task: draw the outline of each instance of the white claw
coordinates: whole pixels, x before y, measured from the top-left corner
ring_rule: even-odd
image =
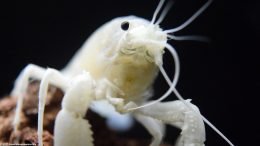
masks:
[[[54,146],[93,146],[93,143],[92,132],[90,129],[91,127],[87,120],[83,119],[79,116],[73,113],[69,112],[64,109],[62,109],[56,118],[55,124],[54,135],[55,135]]]

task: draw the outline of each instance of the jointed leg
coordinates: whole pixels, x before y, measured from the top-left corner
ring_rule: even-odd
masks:
[[[45,104],[45,98],[46,98],[49,85],[50,84],[52,84],[58,87],[59,87],[65,91],[69,85],[68,82],[68,81],[59,71],[52,69],[47,69],[42,78],[40,85],[39,93],[38,116],[38,136],[39,146],[43,146],[42,141],[43,123],[43,119]]]
[[[45,69],[41,67],[31,64],[29,64],[24,68],[16,80],[15,83],[13,90],[11,91],[11,95],[16,98],[17,98],[17,105],[16,107],[14,121],[13,120],[14,131],[16,132],[19,126],[20,122],[20,114],[22,109],[23,103],[24,95],[26,92],[27,87],[28,87],[30,77],[31,78],[41,80],[42,77],[45,71]]]

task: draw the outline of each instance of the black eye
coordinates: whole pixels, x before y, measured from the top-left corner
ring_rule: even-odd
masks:
[[[121,23],[121,29],[125,31],[127,31],[129,28],[129,22],[127,21],[125,21]]]

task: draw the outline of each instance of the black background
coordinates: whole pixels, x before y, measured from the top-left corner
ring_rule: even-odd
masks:
[[[199,18],[186,28],[177,34],[179,35],[196,34],[207,36],[211,39],[211,43],[204,43],[189,41],[178,42],[174,41],[169,41],[176,49],[179,54],[181,61],[181,76],[177,88],[185,98],[192,98],[194,104],[198,105],[203,115],[213,123],[236,145],[257,145],[260,138],[259,117],[259,93],[257,92],[260,88],[258,56],[260,28],[260,2],[256,0],[241,1],[233,0],[228,1],[222,0],[219,1],[215,0],[212,4]],[[118,16],[136,15],[150,20],[158,2],[157,0],[122,0],[94,1],[80,0],[76,1],[60,0],[39,0],[37,1],[16,1],[11,4],[1,21],[3,25],[1,44],[0,63],[1,67],[0,76],[0,95],[7,95],[12,88],[13,82],[21,70],[29,63],[33,63],[45,67],[52,67],[58,69],[63,68],[75,52],[95,29],[104,23]],[[166,29],[173,28],[181,24],[206,2],[203,0],[176,0],[175,4],[160,27]],[[228,145],[211,129],[207,126],[207,138],[206,145],[211,146],[224,146]],[[161,94],[168,88],[163,80],[158,79],[155,86],[156,96]],[[133,136],[140,136],[149,137],[143,128],[139,125],[131,132]],[[173,74],[170,68],[174,67],[173,62],[166,53],[164,61],[165,65],[169,74]],[[177,134],[175,129],[169,128],[166,140],[172,143]],[[175,99],[174,95],[167,100]]]

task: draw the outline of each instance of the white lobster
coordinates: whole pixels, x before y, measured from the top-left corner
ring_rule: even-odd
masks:
[[[90,124],[83,117],[89,107],[103,116],[111,120],[118,118],[122,120],[122,127],[128,126],[131,119],[129,113],[141,123],[149,132],[154,137],[151,146],[158,146],[161,142],[164,135],[164,124],[168,124],[179,127],[182,131],[176,146],[203,146],[205,139],[205,129],[203,120],[210,124],[200,113],[198,108],[188,100],[184,100],[180,95],[175,88],[179,75],[179,60],[177,54],[172,46],[167,43],[167,39],[181,40],[194,39],[200,40],[203,38],[189,36],[181,37],[175,36],[171,34],[182,29],[188,25],[207,8],[212,1],[210,0],[197,11],[193,16],[180,26],[176,28],[163,31],[158,25],[164,18],[170,8],[169,2],[162,12],[161,16],[155,22],[155,20],[165,1],[161,0],[154,14],[151,22],[147,20],[135,16],[121,17],[112,20],[104,25],[94,32],[65,68],[61,72],[51,68],[45,69],[35,65],[31,64],[24,69],[16,80],[12,95],[18,97],[18,100],[14,122],[14,129],[17,130],[20,122],[19,114],[22,108],[23,96],[27,87],[29,78],[32,78],[41,80],[39,94],[38,136],[39,140],[39,146],[42,146],[43,116],[46,95],[49,84],[55,85],[64,91],[65,94],[62,103],[62,109],[56,117],[54,135],[54,145],[57,146],[93,146],[92,132],[90,129]],[[160,70],[170,86],[168,91],[156,101],[147,101],[148,98],[152,96],[152,85]],[[175,72],[173,81],[170,80],[163,68],[162,59],[165,47],[173,56],[175,63]],[[173,91],[180,100],[167,102],[158,102],[169,96]],[[218,131],[213,125],[209,125]],[[227,140],[231,145],[233,144]]]

